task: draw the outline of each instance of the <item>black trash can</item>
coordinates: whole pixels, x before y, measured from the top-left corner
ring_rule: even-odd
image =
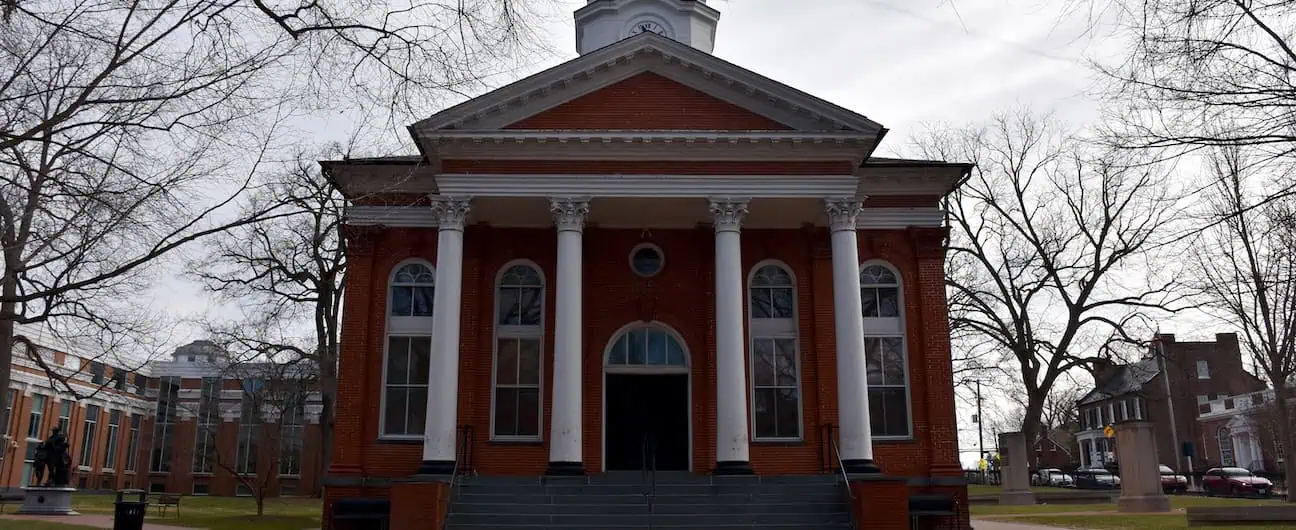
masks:
[[[122,490],[117,492],[114,514],[113,530],[142,530],[147,509],[147,492],[140,490]],[[138,495],[138,500],[125,500],[123,495]]]

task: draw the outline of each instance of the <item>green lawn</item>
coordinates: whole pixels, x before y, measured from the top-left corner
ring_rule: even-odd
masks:
[[[1029,514],[1072,513],[1113,512],[1117,509],[1114,503],[1104,504],[1040,504],[1028,506],[971,505],[970,509],[973,516],[1010,515]],[[1281,502],[1276,500],[1238,499],[1189,496],[1170,496],[1172,509],[1180,509],[1192,506],[1221,506],[1254,505]]]
[[[187,496],[181,500],[180,516],[176,517],[174,508],[169,508],[166,516],[159,516],[155,507],[150,505],[145,522],[159,524],[202,528],[210,530],[301,530],[321,527],[322,506],[321,500],[301,498],[267,499],[265,503],[265,515],[257,517],[255,501],[251,498]],[[85,514],[112,514],[115,496],[107,495],[78,494],[73,497],[74,509]],[[0,521],[0,528],[20,528],[24,530],[69,530],[70,525],[32,526],[30,521]]]
[[[1166,530],[1189,529],[1185,515],[1179,514],[1175,515],[1112,515],[1090,516],[1038,516],[1003,518],[1004,522],[1038,524],[1066,528],[1103,530],[1146,529]],[[1211,530],[1253,530],[1261,528],[1269,530],[1296,530],[1296,525],[1259,525],[1255,526],[1210,526]]]
[[[83,530],[91,527],[67,524],[40,521],[22,520],[6,520],[0,519],[0,529],[29,530]]]

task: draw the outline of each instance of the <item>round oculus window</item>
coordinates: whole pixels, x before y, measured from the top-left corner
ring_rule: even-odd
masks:
[[[637,246],[631,251],[630,258],[630,264],[634,273],[642,277],[651,277],[657,275],[662,269],[664,262],[664,257],[661,250],[657,246],[650,244],[642,244]]]

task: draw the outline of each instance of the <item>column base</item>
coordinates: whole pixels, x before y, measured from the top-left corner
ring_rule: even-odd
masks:
[[[841,462],[847,474],[878,474],[882,473],[881,469],[874,464],[873,460],[869,459],[848,459]]]
[[[545,475],[550,476],[583,476],[585,472],[582,462],[549,462]]]
[[[748,461],[718,461],[713,470],[713,475],[755,475]]]
[[[415,474],[418,475],[453,475],[455,472],[455,466],[456,462],[453,460],[423,460]]]

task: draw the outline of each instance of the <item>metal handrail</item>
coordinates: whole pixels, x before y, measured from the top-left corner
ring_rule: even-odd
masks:
[[[644,465],[647,472],[648,480],[648,490],[645,495],[647,504],[648,514],[648,528],[651,530],[653,526],[656,474],[656,461],[655,440],[651,435],[645,436],[645,454]]]
[[[845,489],[849,499],[854,500],[854,496],[850,486],[849,478],[844,465],[836,440],[835,436],[830,436],[829,441],[831,445],[832,451],[837,463],[838,470],[842,478]]]
[[[460,465],[468,459],[472,435],[472,427],[469,425],[465,425],[456,430],[462,433],[463,437],[460,441],[456,453],[456,458],[452,471],[449,489],[451,498],[447,500],[447,513],[449,508],[449,504],[457,495],[457,488],[459,484],[458,477],[460,473]],[[448,527],[449,517],[445,517],[443,521],[442,530]],[[471,468],[466,466],[467,470]]]

